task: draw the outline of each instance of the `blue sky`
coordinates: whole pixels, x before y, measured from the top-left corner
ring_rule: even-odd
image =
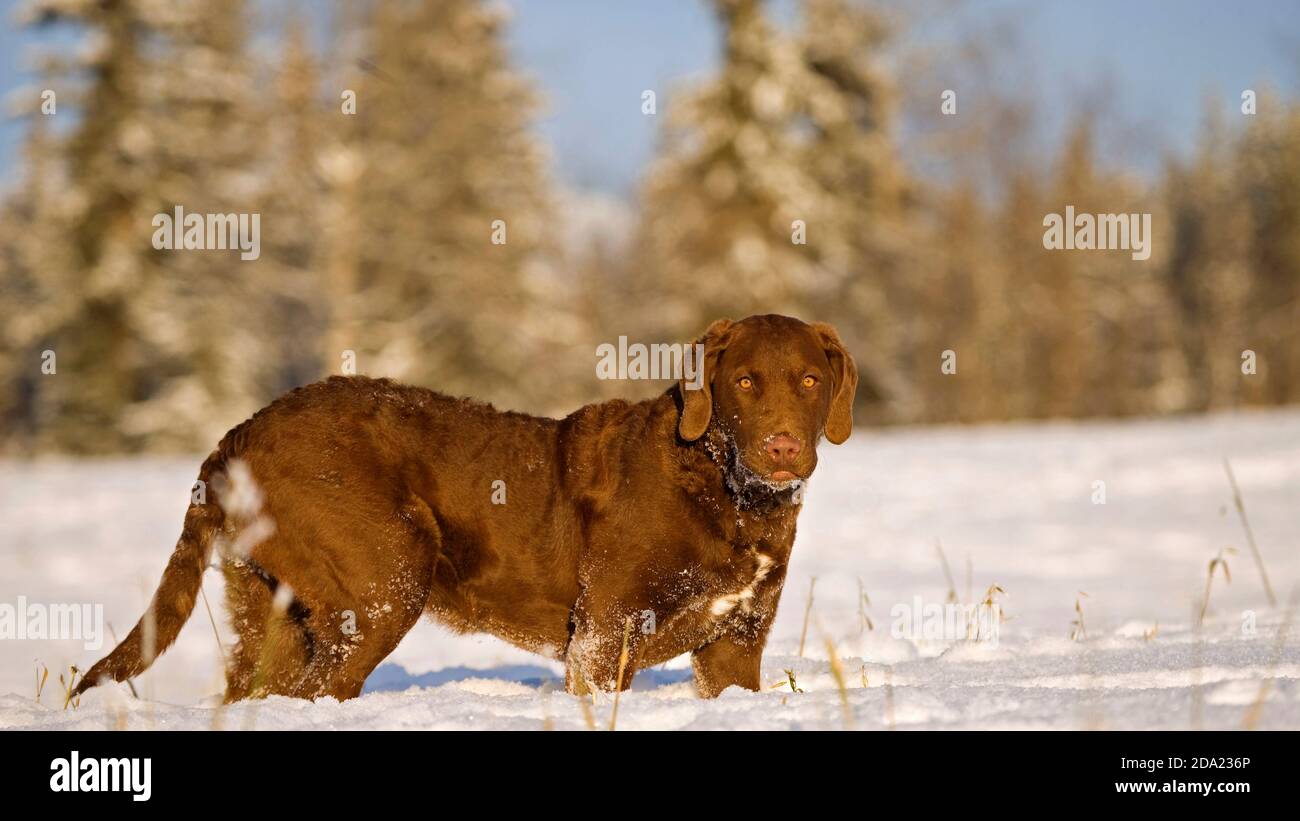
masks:
[[[1155,164],[1161,145],[1184,151],[1194,139],[1206,96],[1214,93],[1233,103],[1243,89],[1269,85],[1294,98],[1300,91],[1300,0],[1248,0],[1233,4],[1218,0],[1039,0],[968,0],[962,4],[931,0],[932,13],[910,35],[916,42],[940,44],[954,33],[1001,19],[1015,27],[1020,74],[1007,79],[1031,84],[1046,122],[1067,120],[1083,89],[1105,88],[1112,115],[1141,132],[1143,145],[1133,147],[1132,162]],[[663,94],[676,83],[706,73],[717,64],[718,32],[705,0],[659,0],[652,2],[593,0],[514,0],[509,42],[518,66],[536,81],[548,103],[538,128],[551,145],[557,177],[570,186],[629,194],[654,150],[659,120],[639,112],[641,90],[651,88]],[[14,29],[12,16],[18,0],[0,0],[0,96],[33,81],[24,71],[34,36]],[[18,164],[23,125],[9,120],[0,125],[0,178],[12,180]],[[326,0],[302,0],[301,6],[323,17],[332,4]],[[776,0],[776,16],[784,21],[793,17],[794,0]],[[900,94],[931,94],[900,77]]]

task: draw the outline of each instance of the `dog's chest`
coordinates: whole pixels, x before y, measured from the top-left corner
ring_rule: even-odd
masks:
[[[729,592],[721,591],[734,587],[735,583],[717,585],[720,589],[710,597],[706,594],[708,601],[707,614],[714,619],[723,619],[736,610],[746,614],[752,612],[757,592],[768,577],[775,563],[769,555],[753,550],[752,554],[755,566],[749,580],[739,589]]]
[[[784,565],[788,561],[793,540],[793,518],[776,521],[747,521],[741,516],[728,544],[717,546],[710,556],[713,560],[703,562],[705,583],[692,605],[711,621],[723,621],[734,615],[750,615],[766,598],[777,575],[783,578]]]
[[[788,553],[778,554],[752,547],[742,549],[730,548],[731,554],[724,559],[677,567],[658,585],[647,613],[653,613],[649,625],[642,625],[647,637],[646,656],[651,664],[694,650],[725,632],[751,632],[776,605]]]

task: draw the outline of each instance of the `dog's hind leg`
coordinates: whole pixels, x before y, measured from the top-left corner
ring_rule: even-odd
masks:
[[[306,625],[315,639],[314,656],[294,686],[294,695],[306,698],[329,696],[342,700],[359,696],[367,677],[396,647],[419,618],[428,603],[440,541],[438,526],[429,508],[421,501],[415,500],[399,512],[397,520],[407,523],[409,530],[401,538],[388,542],[379,554],[384,560],[377,568],[377,581],[366,590],[362,601],[340,588],[316,589],[314,598],[306,602],[311,614]]]
[[[418,620],[421,610],[396,609],[378,605],[365,614],[337,610],[342,618],[325,623],[313,617],[308,624],[315,641],[314,655],[292,687],[291,695],[312,699],[328,696],[343,700],[359,696],[368,676],[397,646],[402,638]]]
[[[227,687],[225,697],[227,703],[251,697],[257,698],[272,694],[293,695],[296,682],[314,654],[314,638],[309,629],[301,605],[295,602],[285,607],[276,607],[272,590],[276,583],[252,565],[245,563],[227,562],[223,569],[226,581],[227,603],[232,627],[239,638],[227,663]]]
[[[248,565],[227,561],[222,568],[225,584],[227,608],[231,626],[238,638],[227,659],[225,701],[229,703],[249,697],[258,656],[261,650],[272,598],[267,586]]]

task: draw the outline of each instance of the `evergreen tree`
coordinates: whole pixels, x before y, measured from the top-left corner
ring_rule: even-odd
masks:
[[[60,93],[65,109],[78,97],[81,102],[80,121],[59,147],[66,171],[58,203],[47,203],[47,225],[62,236],[67,258],[44,260],[31,270],[44,306],[40,328],[31,333],[56,354],[57,374],[36,383],[41,444],[75,451],[102,452],[120,449],[124,443],[116,428],[129,405],[147,393],[146,342],[132,315],[132,300],[151,284],[152,268],[138,264],[139,248],[148,240],[136,217],[151,175],[140,170],[150,146],[143,88],[147,42],[164,24],[154,9],[129,0],[37,0],[24,9],[27,21],[34,26],[67,21],[83,24],[99,42],[96,50],[83,52],[79,63],[51,74],[43,84]],[[30,260],[39,258],[43,249],[29,247],[19,253]],[[85,85],[74,86],[80,74]]]
[[[41,402],[41,378],[57,378],[57,359],[47,360],[48,341],[47,330],[59,307],[59,295],[41,274],[46,266],[67,270],[69,247],[59,234],[62,175],[57,155],[57,145],[46,114],[32,114],[23,152],[25,172],[18,187],[0,206],[0,293],[3,297],[5,319],[0,325],[0,450],[30,450],[39,429],[49,421]]]
[[[1252,403],[1278,404],[1300,400],[1300,105],[1283,103],[1270,95],[1264,95],[1252,124],[1239,144],[1236,167],[1242,194],[1251,219],[1250,246],[1245,260],[1251,271],[1242,332],[1243,348],[1255,349],[1258,359],[1258,379],[1245,379],[1245,397]]]
[[[810,246],[839,247],[828,231],[830,204],[808,166],[807,108],[812,85],[818,83],[793,40],[778,33],[766,18],[761,0],[715,0],[724,35],[723,62],[717,78],[671,102],[664,143],[644,185],[640,258],[654,271],[662,302],[654,308],[668,334],[690,334],[720,316],[740,316],[755,312],[809,313],[807,296],[819,286],[817,259]],[[795,243],[796,221],[802,221],[808,244]]]
[[[257,208],[267,229],[262,236],[262,257],[256,264],[256,305],[260,325],[267,330],[269,350],[257,360],[257,389],[270,398],[339,370],[339,361],[325,362],[327,328],[332,298],[328,276],[329,244],[328,181],[332,146],[328,126],[335,115],[322,106],[320,67],[310,48],[304,19],[294,14],[288,21],[271,78],[263,151],[258,164],[259,198]]]
[[[1163,276],[1179,328],[1178,346],[1187,370],[1186,407],[1195,411],[1236,404],[1242,387],[1240,353],[1255,344],[1248,340],[1242,327],[1249,287],[1248,248],[1251,232],[1250,212],[1243,201],[1234,169],[1235,141],[1220,106],[1212,104],[1207,108],[1204,125],[1194,156],[1187,162],[1171,159],[1165,169],[1163,197],[1171,234]]]
[[[929,366],[953,339],[930,351],[932,340],[922,337],[920,327],[906,318],[944,298],[934,262],[918,265],[927,248],[912,189],[894,145],[895,91],[883,63],[891,29],[881,10],[858,0],[803,0],[803,26],[798,39],[802,59],[811,72],[805,108],[812,133],[803,159],[822,196],[822,220],[812,229],[809,244],[820,264],[806,306],[813,316],[838,324],[847,343],[872,355],[863,363],[862,398],[866,404],[882,389],[896,414],[917,391],[907,382]]]
[[[155,446],[193,450],[207,448],[231,427],[246,418],[269,398],[258,386],[258,364],[278,355],[274,329],[266,324],[266,294],[277,282],[265,258],[243,260],[238,250],[154,251],[151,262],[158,267],[157,285],[132,303],[153,349],[151,369],[167,375],[125,413],[121,426],[128,435],[142,437]],[[268,178],[259,164],[264,151],[268,102],[257,90],[259,79],[246,48],[250,16],[247,0],[187,0],[174,6],[157,57],[146,76],[151,151],[143,164],[154,174],[141,219],[183,207],[186,214],[253,216]],[[258,215],[261,238],[283,234],[283,228]]]
[[[153,249],[154,216],[181,206],[191,213],[245,211],[251,202],[250,153],[256,141],[251,131],[257,120],[245,107],[254,98],[243,51],[244,0],[159,4],[128,0],[35,0],[26,10],[33,25],[68,21],[85,27],[95,48],[81,50],[82,60],[47,81],[66,102],[79,102],[77,123],[57,148],[63,178],[45,224],[67,250],[67,254],[48,254],[39,246],[26,253],[42,261],[32,269],[46,305],[37,336],[58,356],[58,375],[37,382],[42,446],[81,452],[111,452],[148,443],[162,446],[205,447],[251,407],[252,395],[244,386],[251,353],[238,320],[247,273],[231,262],[233,252],[167,252]]]
[[[503,15],[475,0],[391,0],[377,4],[369,24],[367,71],[354,78],[358,106],[344,150],[347,183],[334,193],[350,203],[352,247],[335,247],[330,276],[336,288],[350,289],[344,317],[353,330],[330,338],[358,354],[358,369],[495,400],[513,408],[527,404],[536,339],[524,337],[529,268],[547,245],[543,152],[527,125],[537,103],[529,85],[509,69],[502,39]],[[341,351],[328,353],[336,363]]]

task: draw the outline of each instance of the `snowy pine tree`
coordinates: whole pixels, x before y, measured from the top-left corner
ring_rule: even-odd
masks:
[[[33,273],[45,298],[38,336],[58,355],[58,377],[38,381],[36,404],[42,409],[41,446],[83,452],[111,452],[143,443],[184,448],[203,447],[255,406],[247,364],[254,355],[238,321],[248,273],[232,262],[231,252],[159,252],[152,247],[153,217],[182,205],[189,213],[246,211],[252,202],[251,156],[255,145],[252,84],[243,47],[244,1],[148,3],[137,0],[35,0],[25,9],[31,25],[70,21],[86,28],[89,47],[78,52],[80,60],[48,78],[65,105],[77,102],[78,120],[58,147],[61,178],[47,224],[68,254],[46,254]],[[44,254],[39,246],[26,255]]]
[[[817,83],[795,42],[772,27],[760,0],[718,0],[715,4],[724,34],[723,63],[716,78],[670,102],[661,152],[644,182],[640,258],[654,270],[660,289],[662,324],[675,333],[693,333],[720,316],[742,316],[755,312],[809,314],[806,296],[820,285],[817,261],[809,246],[834,243],[827,233],[831,205],[808,165],[807,103],[810,86]],[[809,243],[796,242],[800,222]]]
[[[503,14],[477,0],[392,0],[375,4],[358,73],[345,80],[356,93],[356,114],[347,118],[348,137],[333,157],[338,184],[333,193],[348,203],[334,211],[336,219],[352,216],[351,242],[335,248],[329,266],[334,288],[346,288],[343,317],[350,330],[330,334],[336,346],[357,352],[359,371],[427,384],[452,393],[472,394],[518,407],[527,402],[528,351],[536,342],[525,337],[529,266],[546,243],[546,196],[542,149],[528,127],[537,102],[528,83],[509,69],[502,37]],[[328,353],[336,363],[342,351]]]
[[[256,209],[267,229],[262,235],[262,257],[255,264],[258,317],[272,347],[256,360],[257,386],[269,398],[338,370],[338,361],[325,361],[325,344],[332,299],[326,268],[329,244],[334,238],[328,229],[328,151],[331,141],[327,125],[341,123],[323,103],[321,69],[309,43],[306,22],[295,15],[288,20],[275,63],[270,69],[264,148],[258,162],[259,195]]]

